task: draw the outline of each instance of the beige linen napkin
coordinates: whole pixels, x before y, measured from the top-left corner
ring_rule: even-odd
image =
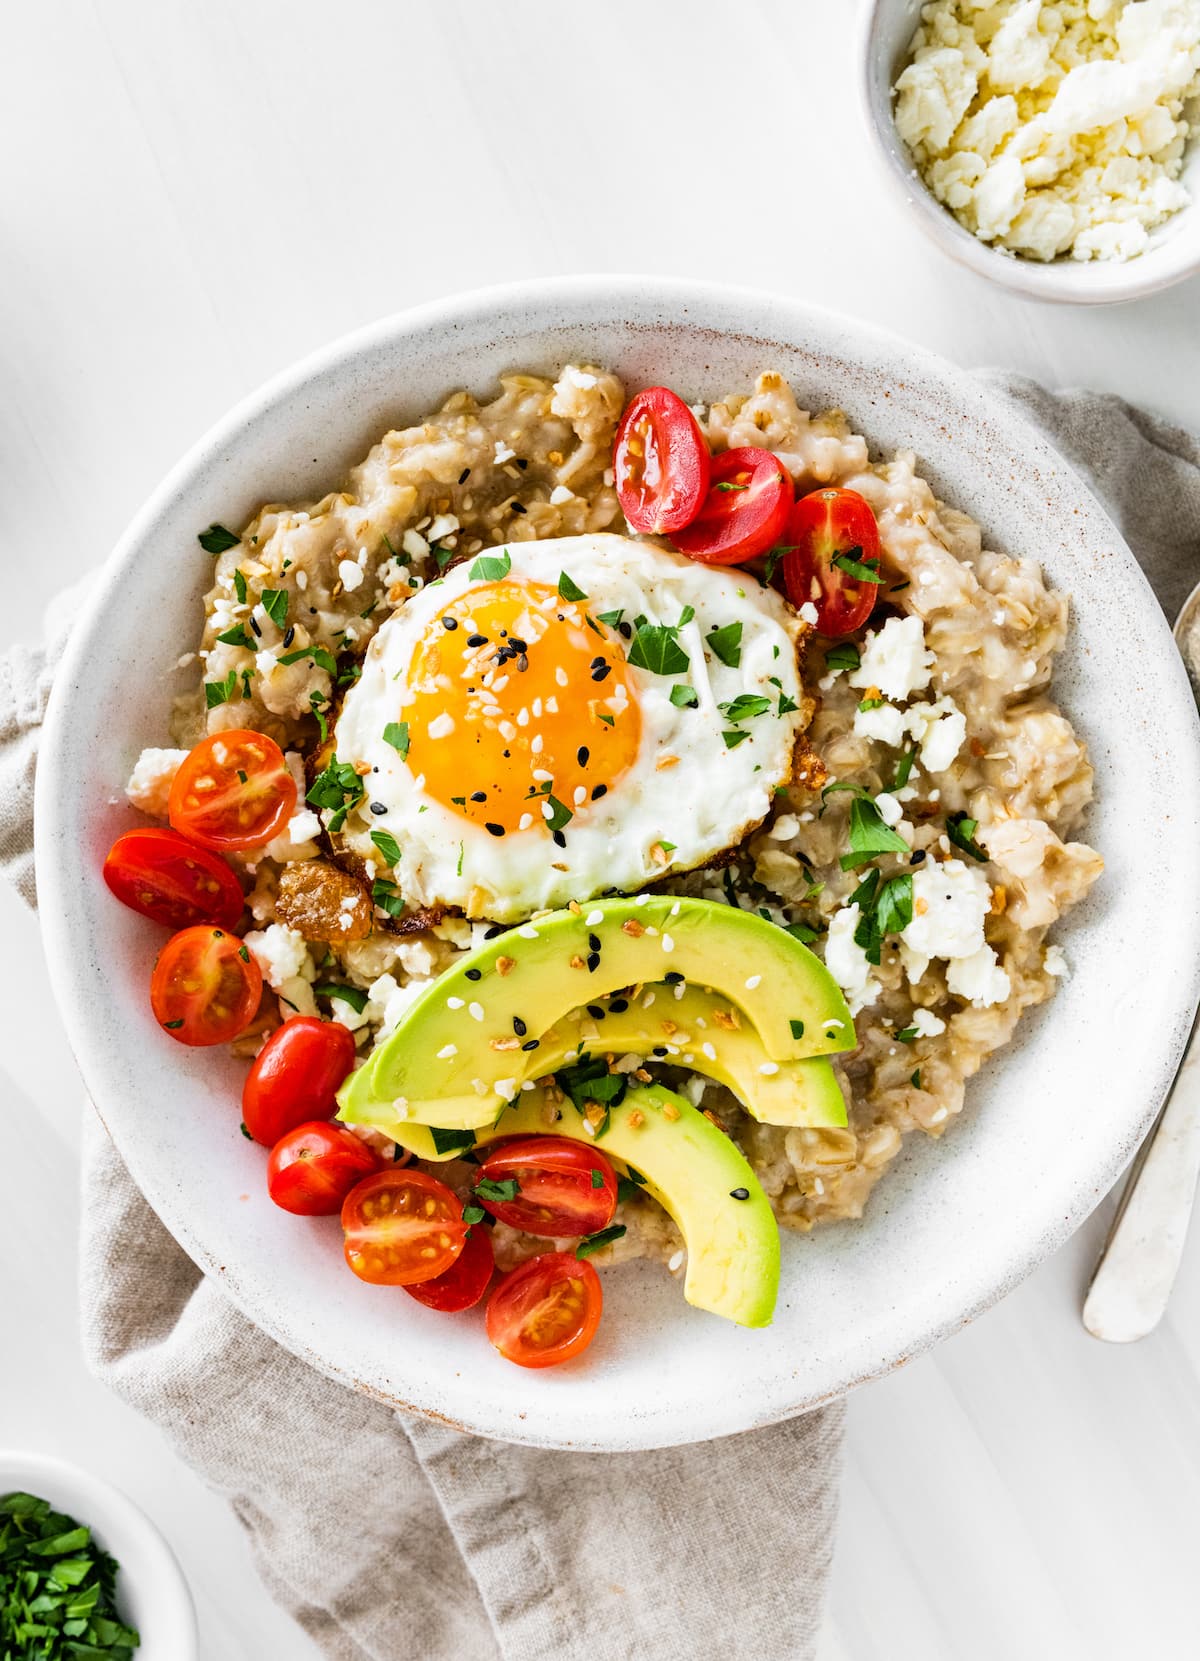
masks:
[[[85,1124],[83,1263],[84,1346],[90,1363],[111,1388],[163,1427],[181,1455],[229,1498],[249,1534],[259,1569],[273,1595],[335,1661],[493,1661],[669,1661],[704,1652],[764,1661],[810,1661],[816,1646],[834,1529],[842,1421],[840,1405],[764,1430],[688,1448],[624,1455],[543,1452],[482,1440],[400,1414],[326,1379],[259,1332],[194,1268],[137,1191],[93,1112]],[[1030,382],[992,374],[987,378],[1040,424],[1106,500],[1170,614],[1200,574],[1200,448],[1194,439],[1115,399],[1087,393],[1051,394]],[[38,730],[61,640],[0,658],[0,867],[32,904],[31,815]]]

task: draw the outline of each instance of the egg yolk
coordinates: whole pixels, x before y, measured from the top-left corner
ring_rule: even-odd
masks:
[[[409,731],[408,767],[424,778],[425,793],[497,836],[541,826],[561,844],[572,818],[583,816],[612,789],[637,758],[641,736],[641,716],[621,642],[578,601],[568,602],[545,584],[504,580],[475,587],[448,604],[431,622],[413,654],[400,714]]]

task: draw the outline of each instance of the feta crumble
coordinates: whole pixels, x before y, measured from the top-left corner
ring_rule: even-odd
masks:
[[[852,686],[866,689],[877,688],[884,698],[898,702],[930,686],[933,654],[926,649],[923,622],[919,616],[890,617],[880,630],[868,633],[861,652],[861,663],[848,674],[848,683]]]
[[[857,903],[840,908],[830,920],[826,942],[825,965],[845,994],[852,1015],[874,1003],[881,989],[871,973],[871,966],[864,950],[853,940],[860,913]]]
[[[169,793],[173,780],[188,752],[180,749],[148,748],[142,751],[134,767],[126,786],[126,796],[132,806],[149,815],[163,819],[167,817]]]
[[[248,932],[243,939],[271,988],[279,991],[290,978],[302,976],[304,970],[311,967],[307,944],[302,934],[284,924],[272,923],[265,930]]]

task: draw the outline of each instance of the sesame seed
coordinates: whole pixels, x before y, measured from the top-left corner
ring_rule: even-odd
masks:
[[[594,666],[591,670],[591,679],[595,682],[601,682],[605,680],[611,672],[611,667],[602,660],[597,660],[598,666]]]
[[[603,784],[598,784],[591,790],[591,801],[597,801],[607,794],[607,786]]]
[[[523,924],[516,931],[520,937],[532,940],[536,940],[538,936],[536,929],[530,924]]]
[[[669,984],[675,984],[682,983],[685,978],[681,972],[677,971],[670,971],[665,974],[663,978]]]
[[[587,799],[588,794],[586,788],[582,786],[577,786],[573,793],[573,805],[578,806],[582,805]]]
[[[461,1009],[464,1005],[464,1000],[455,996],[452,996],[447,998],[447,1007],[454,1010]]]
[[[588,940],[589,949],[593,952],[599,952],[601,949],[601,942],[598,936],[593,933],[589,933]]]
[[[555,830],[551,832],[552,840],[557,847],[566,849],[566,841],[564,833],[560,830]]]
[[[526,1052],[536,1050],[539,1046],[539,1040],[535,1039],[530,1039],[521,1045],[522,1050]]]
[[[515,1015],[512,1019],[513,1030],[518,1037],[524,1037],[528,1032],[527,1024],[520,1018]]]
[[[672,937],[668,934],[664,933],[661,941],[662,949],[666,952],[671,952],[674,948],[674,942]]]
[[[478,633],[474,633],[467,638],[467,647],[476,648],[487,644],[487,636]]]
[[[752,991],[756,989],[761,982],[761,975],[756,974],[749,977],[745,982],[745,988]]]
[[[685,1254],[683,1250],[678,1250],[669,1258],[667,1266],[669,1271],[673,1273],[678,1271],[683,1264],[685,1258]]]
[[[603,1020],[606,1015],[606,1011],[602,1006],[595,1004],[586,1005],[587,1013],[595,1020]]]
[[[504,827],[498,824],[491,822],[485,822],[485,828],[489,833],[495,837],[502,837],[505,833]]]
[[[588,763],[590,752],[586,746],[580,746],[577,752],[577,761],[580,766],[585,768]]]
[[[483,802],[487,800],[486,792],[482,791],[477,791],[471,794],[470,800],[474,802]]]
[[[560,666],[556,666],[555,673],[555,678],[558,685],[565,687],[569,684],[569,678],[565,670]]]
[[[609,1008],[611,1013],[621,1013],[629,1009],[628,1000],[623,998],[610,1000]]]
[[[448,632],[453,632],[459,627],[457,619],[451,616],[443,616],[442,621],[443,628]]]
[[[467,467],[461,473],[458,480],[459,485],[464,484],[470,476],[471,468]]]
[[[778,1064],[772,1061],[768,1061],[761,1064],[758,1069],[759,1073],[764,1076],[773,1076],[779,1072],[779,1068]]]
[[[482,971],[477,968],[467,968],[464,972],[466,978],[472,981],[479,981],[482,977]]]
[[[596,927],[604,922],[604,914],[601,909],[597,908],[590,911],[585,918],[586,925],[590,928]]]
[[[591,952],[586,961],[589,972],[595,972],[599,965],[600,958],[598,952]]]
[[[446,1044],[437,1054],[437,1059],[452,1059],[457,1053],[457,1049],[455,1045],[451,1044]]]
[[[484,931],[484,940],[490,940],[500,935],[505,932],[504,925],[492,924]]]
[[[701,1047],[702,1052],[706,1058],[712,1061],[716,1061],[716,1049],[710,1041],[705,1041]]]
[[[685,985],[682,980],[673,987],[673,995],[677,1001],[682,999],[685,991]]]
[[[370,802],[370,811],[373,815],[380,816],[387,813],[388,809],[386,804],[379,802]]]
[[[740,1201],[748,1200],[750,1196],[749,1190],[743,1186],[730,1191],[730,1197]]]
[[[468,1012],[475,1021],[482,1021],[484,1018],[484,1011],[481,1005],[477,1002],[473,1002],[468,1005]]]
[[[651,1052],[655,1057],[660,1058],[665,1057],[668,1052],[666,1046],[655,1046]]]
[[[515,514],[520,515],[524,515],[527,510],[522,504],[514,500],[511,504],[511,511]]]
[[[531,814],[525,812],[521,817],[517,828],[522,831],[526,830],[533,824],[533,818]]]

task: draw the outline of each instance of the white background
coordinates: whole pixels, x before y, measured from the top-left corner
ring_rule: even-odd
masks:
[[[0,107],[0,545],[7,599],[0,645],[29,633],[59,587],[100,560],[161,474],[226,407],[300,354],[378,315],[455,290],[538,274],[638,270],[737,281],[788,292],[885,324],[967,365],[1005,364],[1057,385],[1093,384],[1145,403],[1200,431],[1200,284],[1115,311],[1061,310],[1013,300],[953,266],[925,242],[876,170],[855,105],[856,4],[837,0],[608,0],[586,7],[532,0],[39,0],[4,10],[5,94]],[[1079,1298],[1104,1227],[1101,1214],[1013,1297],[941,1350],[852,1399],[842,1520],[821,1661],[1094,1661],[1125,1655],[1175,1661],[1200,1652],[1200,1250],[1193,1249],[1164,1328],[1128,1351],[1099,1346],[1078,1325]],[[124,1485],[165,1528],[198,1595],[206,1661],[302,1660],[315,1652],[258,1586],[237,1524],[150,1430],[86,1378],[77,1350],[74,1277],[79,1086],[50,998],[33,920],[1,893],[5,1177],[0,1219],[0,1441],[75,1456]]]

